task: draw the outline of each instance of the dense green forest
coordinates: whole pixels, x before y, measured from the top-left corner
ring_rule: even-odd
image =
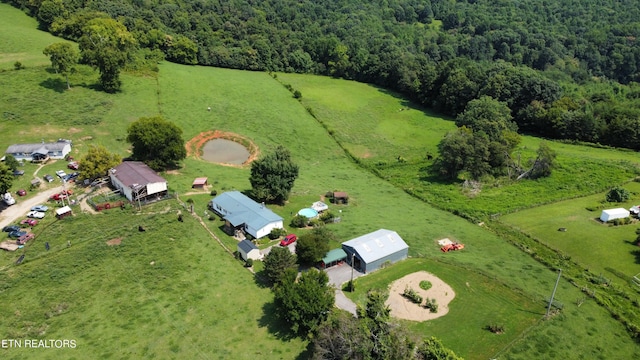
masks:
[[[371,83],[395,90],[423,105],[453,116],[462,113],[469,101],[486,95],[507,104],[519,131],[550,138],[589,142],[640,150],[640,47],[640,2],[629,0],[383,0],[374,1],[352,0],[118,0],[2,0],[21,8],[39,20],[42,28],[69,39],[80,40],[84,24],[94,18],[111,17],[123,23],[136,39],[141,49],[137,56],[151,60],[162,57],[174,62],[253,70],[316,73]]]

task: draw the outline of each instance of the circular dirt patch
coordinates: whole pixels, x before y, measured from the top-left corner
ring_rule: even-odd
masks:
[[[455,297],[455,293],[451,287],[436,276],[425,271],[422,271],[410,274],[392,283],[390,288],[389,297],[386,302],[391,310],[391,315],[397,318],[416,321],[424,321],[434,319],[446,315],[449,310],[448,305]],[[402,295],[407,286],[423,297],[423,304],[426,298],[435,299],[439,311],[433,313],[428,309],[420,305],[413,303]],[[420,281],[428,281],[433,285],[427,290],[423,290],[420,286]]]
[[[233,166],[242,166],[250,163],[258,157],[259,153],[258,147],[249,139],[237,134],[217,130],[213,131],[202,132],[195,137],[188,141],[185,145],[187,152],[187,156],[193,156],[224,165]],[[209,157],[214,152],[219,153],[213,158]],[[225,142],[212,141],[218,139],[228,140]],[[235,159],[227,160],[230,156]],[[220,150],[220,146],[226,147]]]

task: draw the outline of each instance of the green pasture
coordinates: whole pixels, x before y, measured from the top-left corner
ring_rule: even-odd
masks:
[[[451,286],[457,295],[449,305],[449,313],[439,318],[426,322],[403,321],[413,331],[424,336],[434,335],[443,340],[444,344],[466,359],[504,358],[508,359],[555,358],[582,359],[597,356],[604,359],[621,358],[640,354],[637,348],[630,339],[621,325],[611,321],[608,314],[592,301],[586,301],[578,306],[575,301],[584,297],[578,290],[567,284],[561,284],[555,297],[565,306],[561,313],[544,320],[547,297],[532,298],[521,292],[515,292],[500,282],[465,268],[427,259],[412,258],[357,279],[355,292],[346,294],[361,306],[365,306],[367,290],[376,289],[386,290],[394,280],[417,271],[427,271],[437,276]],[[493,334],[484,327],[490,324],[502,325],[506,331],[501,334]],[[611,341],[626,343],[625,349],[609,346]],[[561,341],[562,346],[557,346],[556,341]],[[595,324],[603,324],[601,328]]]
[[[13,70],[15,61],[21,62],[26,68],[45,65],[49,62],[48,58],[42,53],[45,47],[53,43],[65,41],[50,34],[36,29],[38,25],[37,20],[27,16],[20,10],[4,3],[0,3],[0,31],[3,35],[0,41],[0,71]]]
[[[281,206],[268,205],[288,223],[300,208],[307,207],[327,191],[338,190],[349,192],[350,205],[329,205],[343,221],[329,225],[341,242],[381,228],[396,230],[409,245],[411,254],[464,294],[464,277],[477,284],[477,296],[460,296],[460,313],[450,314],[465,322],[443,325],[447,318],[412,326],[418,334],[442,337],[448,346],[472,359],[509,350],[510,338],[531,344],[533,350],[515,346],[523,354],[541,354],[549,339],[538,335],[557,331],[556,320],[545,322],[522,334],[541,314],[539,303],[550,293],[556,274],[483,228],[410,195],[401,182],[410,179],[416,188],[432,184],[417,173],[427,153],[433,153],[441,135],[453,127],[453,123],[421,111],[396,95],[368,85],[313,76],[278,74],[277,80],[268,74],[162,63],[158,78],[123,74],[123,92],[110,95],[94,90],[97,74],[86,67],[74,76],[71,91],[59,91],[60,79],[44,66],[0,73],[0,105],[4,110],[0,123],[2,148],[14,143],[71,138],[74,142],[74,156],[81,156],[89,144],[102,144],[126,157],[128,145],[123,139],[128,124],[139,117],[160,114],[182,128],[185,140],[207,130],[230,131],[252,139],[263,154],[281,144],[288,148],[301,169],[289,202]],[[1,309],[0,328],[3,337],[74,338],[80,343],[76,350],[57,353],[63,357],[136,358],[305,358],[305,342],[291,337],[273,317],[270,292],[250,275],[189,215],[183,223],[177,222],[177,211],[188,211],[173,200],[143,208],[143,212],[116,209],[93,216],[77,210],[74,218],[44,223],[36,240],[19,253],[0,253],[0,265],[9,266],[0,271],[0,302],[10,305]],[[228,249],[234,252],[237,241],[221,232],[222,220],[204,215],[211,194],[190,189],[194,177],[208,176],[212,191],[249,190],[249,167],[228,167],[189,157],[178,170],[162,174],[181,201],[193,200],[195,212]],[[584,316],[598,320],[590,324],[597,341],[586,335],[566,350],[581,354],[599,344],[616,344],[614,358],[631,358],[637,347],[602,307],[583,305],[578,312],[563,311],[564,327],[588,329],[581,320]],[[489,314],[500,315],[511,325],[510,316],[522,320],[524,325],[513,324],[513,332],[494,337],[480,329]],[[342,148],[368,155],[367,165],[382,163],[379,177],[353,163]],[[459,185],[434,182],[433,193],[450,194],[456,203],[473,202],[462,194]],[[465,251],[442,254],[436,240],[446,237],[465,243]],[[563,280],[557,296],[567,304],[579,297],[577,290]],[[396,276],[413,269],[411,261],[380,272]],[[57,161],[39,170],[39,176],[67,165]],[[304,95],[301,103],[281,83],[290,84]],[[487,306],[474,317],[465,304]],[[104,242],[122,236],[123,244],[110,248]],[[624,178],[628,173],[615,167],[611,179]],[[21,266],[11,265],[21,253],[27,254]],[[507,203],[504,194],[496,193],[491,201]],[[11,350],[9,358],[25,357],[23,352]],[[0,52],[11,51],[9,44],[0,43]],[[401,155],[408,162],[390,166]],[[36,357],[51,357],[51,353],[32,353]],[[49,252],[44,251],[45,240],[53,247]],[[479,339],[461,340],[465,333]],[[144,225],[147,231],[139,234],[137,225]],[[310,107],[322,124],[305,109]],[[358,281],[377,279],[373,274]],[[24,186],[27,176],[15,185]],[[24,165],[32,174],[34,165]]]
[[[218,245],[191,216],[187,216],[182,224],[177,221],[176,212],[185,210],[176,201],[166,201],[145,208],[143,213],[117,209],[95,216],[80,214],[48,226],[26,250],[24,265],[3,270],[0,274],[3,304],[0,320],[3,338],[22,339],[27,338],[76,339],[76,349],[5,349],[3,359],[50,358],[55,353],[56,358],[109,358],[128,359],[151,358],[237,358],[294,359],[305,349],[306,343],[282,331],[274,318],[270,303],[272,297],[269,289],[258,285],[251,273]],[[108,246],[106,241],[121,237],[122,245]],[[45,252],[44,241],[50,242],[51,251]],[[146,232],[138,232],[138,225],[145,226]],[[72,240],[72,246],[67,249],[67,240]]]
[[[590,211],[586,208],[596,206],[606,198],[603,192],[595,195],[555,203],[526,210],[503,216],[500,220],[538,239],[543,243],[551,247],[571,256],[573,260],[581,264],[592,272],[600,274],[616,282],[628,282],[629,278],[640,273],[640,249],[636,244],[636,237],[637,221],[631,224],[618,226],[604,224],[599,221],[601,210]],[[603,208],[629,208],[640,203],[640,183],[631,182],[623,186],[633,194],[629,201],[618,204],[606,204]],[[624,274],[628,278],[622,279],[606,269],[613,269],[617,272]],[[559,228],[567,228],[566,232],[558,231]]]

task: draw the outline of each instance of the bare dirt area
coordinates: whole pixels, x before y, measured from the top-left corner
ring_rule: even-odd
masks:
[[[193,156],[200,159],[202,153],[202,149],[208,141],[216,139],[224,139],[236,142],[246,147],[250,154],[247,160],[240,165],[228,164],[222,164],[220,165],[239,167],[246,165],[258,158],[259,154],[259,148],[254,142],[249,139],[238,134],[217,130],[211,131],[202,132],[188,141],[185,145],[187,152],[187,156]]]
[[[121,236],[120,238],[115,238],[108,241],[106,241],[106,244],[110,246],[113,246],[120,245],[122,241],[122,240]]]
[[[391,310],[391,315],[397,318],[415,321],[424,321],[434,319],[446,315],[449,310],[448,305],[455,297],[455,293],[451,287],[443,281],[434,275],[425,271],[420,271],[408,275],[392,283],[390,288],[389,297],[386,303]],[[420,305],[413,303],[402,295],[407,286],[415,291],[424,298],[435,299],[438,306],[438,311],[434,314],[428,309]],[[420,286],[420,281],[426,281],[430,282],[432,286],[427,290],[423,290]]]

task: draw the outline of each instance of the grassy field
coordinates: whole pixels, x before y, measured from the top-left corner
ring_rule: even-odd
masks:
[[[599,219],[602,210],[590,211],[586,208],[593,206],[604,200],[605,194],[601,193],[596,195],[559,202],[522,211],[501,217],[501,221],[516,227],[522,231],[536,237],[549,246],[571,255],[574,260],[585,265],[594,273],[601,273],[608,278],[612,278],[618,282],[625,279],[618,279],[616,273],[623,273],[628,278],[640,273],[640,248],[635,244],[637,223],[621,226],[613,226],[602,224]],[[640,203],[640,183],[632,182],[624,186],[634,195],[629,201],[619,204],[610,204],[605,208],[629,208]],[[558,228],[566,228],[567,232],[559,232]],[[614,272],[607,270],[614,268]]]
[[[270,207],[289,222],[298,209],[305,207],[329,190],[347,190],[351,199],[350,205],[330,207],[342,217],[342,222],[331,226],[341,242],[380,228],[394,229],[409,243],[411,256],[422,258],[360,279],[359,291],[371,286],[384,286],[403,272],[426,268],[446,280],[461,294],[456,312],[433,322],[409,325],[420,335],[443,337],[447,346],[471,359],[499,354],[516,358],[544,356],[555,334],[567,328],[582,336],[569,342],[570,358],[585,358],[605,347],[608,358],[633,358],[638,348],[603,308],[589,304],[570,306],[581,293],[563,280],[557,295],[568,307],[559,318],[530,327],[543,314],[544,302],[555,280],[555,273],[481,227],[433,207],[400,189],[397,180],[379,177],[352,162],[342,148],[370,155],[368,166],[380,160],[389,164],[401,154],[411,166],[433,150],[440,136],[454,125],[449,121],[422,112],[395,95],[368,85],[311,76],[279,75],[277,80],[267,74],[163,63],[158,78],[123,76],[124,91],[109,96],[91,89],[98,75],[85,68],[72,83],[73,90],[61,92],[39,84],[55,76],[44,67],[0,73],[0,98],[11,95],[9,88],[16,87],[23,94],[1,105],[20,119],[0,119],[0,130],[14,136],[0,138],[0,147],[16,142],[38,141],[46,133],[46,139],[72,138],[78,156],[89,143],[100,143],[125,156],[128,148],[123,139],[128,123],[140,117],[159,113],[183,128],[185,140],[205,130],[233,131],[253,140],[264,153],[283,143],[301,168],[289,204]],[[94,216],[77,212],[76,218],[44,225],[36,241],[25,248],[28,255],[21,266],[12,266],[0,272],[0,302],[11,305],[0,309],[0,337],[76,338],[81,346],[63,356],[129,358],[306,358],[306,342],[293,338],[272,318],[271,295],[190,217],[183,225],[176,221],[177,201],[167,201],[138,213],[118,210]],[[180,170],[166,174],[170,189],[183,200],[193,199],[197,215],[203,217],[210,194],[190,190],[192,178],[206,176],[216,191],[249,189],[249,167],[227,167],[188,157]],[[508,333],[495,337],[481,329],[491,316],[500,316],[508,325]],[[466,243],[465,252],[441,254],[435,241],[446,237]],[[228,249],[235,250],[236,241],[220,232],[221,221],[204,221]],[[39,104],[47,104],[47,109],[26,111],[12,102],[26,103],[30,87]],[[292,84],[304,94],[302,105],[278,81]],[[20,253],[0,253],[0,264],[11,264]],[[30,356],[49,359],[55,353],[31,351]],[[122,245],[109,247],[104,242],[122,236]],[[403,177],[425,182],[406,168]],[[376,109],[367,113],[353,110],[368,104]],[[60,166],[59,162],[39,170],[51,173]],[[309,105],[325,125],[319,123],[305,108]],[[24,351],[10,351],[10,358],[24,357]],[[451,193],[460,192],[456,184],[445,184]],[[135,231],[140,223],[149,229],[142,234]],[[44,251],[44,240],[54,246],[51,252]],[[465,294],[467,281],[477,293]],[[47,121],[46,113],[56,114],[55,121]],[[347,113],[330,108],[334,101],[336,105]],[[69,238],[74,242],[71,248],[64,246]],[[0,20],[4,13],[5,5],[0,4]],[[24,36],[35,30],[23,27]],[[95,120],[84,121],[88,112]],[[418,139],[430,139],[424,146]]]

